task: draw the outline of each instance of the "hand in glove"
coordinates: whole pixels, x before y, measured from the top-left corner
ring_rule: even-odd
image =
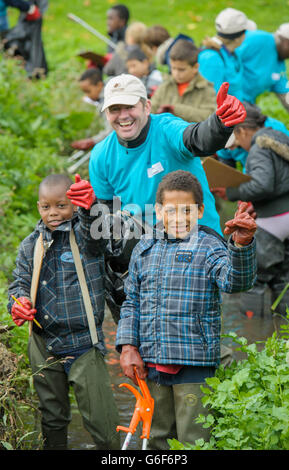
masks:
[[[172,105],[162,105],[158,108],[157,113],[158,114],[165,113],[169,113],[174,114],[174,106]]]
[[[216,188],[211,188],[211,192],[215,195],[225,200],[229,200],[228,199],[226,195],[226,188],[224,187],[214,187]]]
[[[96,198],[92,187],[90,183],[86,180],[81,180],[80,174],[76,174],[75,179],[75,183],[71,185],[69,189],[66,194],[69,199],[71,200],[72,204],[85,208],[88,211]]]
[[[74,148],[80,150],[87,150],[93,147],[95,144],[94,140],[90,138],[86,138],[88,139],[83,139],[76,141],[75,141],[70,144],[72,148]]]
[[[25,321],[33,321],[34,317],[36,313],[36,309],[32,309],[32,305],[30,301],[25,297],[19,297],[21,298],[17,299],[19,303],[15,302],[14,303],[11,310],[12,318],[12,319],[17,326],[21,326]],[[18,304],[20,303],[21,305]]]
[[[30,21],[35,21],[41,17],[41,13],[39,9],[36,5],[32,5],[29,9],[27,14],[25,18],[25,20]]]
[[[251,242],[257,227],[255,220],[251,217],[247,211],[248,203],[242,202],[239,207],[235,214],[234,219],[230,220],[225,223],[225,228],[224,233],[227,235],[233,234],[232,237],[233,240],[236,245],[247,245]]]
[[[235,97],[226,93],[228,93],[229,83],[224,82],[221,86],[218,92],[216,100],[217,102],[217,108],[216,113],[219,118],[226,127],[230,127],[235,125],[244,121],[246,117],[246,111],[242,103]]]

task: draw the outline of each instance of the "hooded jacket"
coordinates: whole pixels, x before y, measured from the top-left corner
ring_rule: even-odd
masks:
[[[289,138],[285,133],[269,128],[262,128],[253,136],[252,143],[246,162],[246,173],[252,177],[251,181],[241,184],[240,186],[228,188],[226,192],[228,199],[232,201],[239,200],[252,202],[259,217],[268,217],[284,213],[289,211]]]

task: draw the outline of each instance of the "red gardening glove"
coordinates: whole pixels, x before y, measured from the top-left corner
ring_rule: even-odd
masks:
[[[224,233],[227,235],[233,234],[232,238],[235,243],[242,245],[248,245],[251,241],[257,228],[257,225],[254,219],[248,214],[247,209],[248,203],[242,202],[239,207],[235,214],[234,219],[230,220],[225,223],[225,228]]]
[[[158,114],[165,113],[169,113],[174,114],[174,106],[172,105],[162,105],[158,108],[157,113]]]
[[[246,211],[252,218],[256,219],[257,215],[257,214],[252,203],[250,202],[246,203],[248,204]],[[238,201],[238,208],[242,203],[242,201]]]
[[[225,200],[229,200],[228,199],[226,195],[226,188],[224,187],[215,187],[210,189],[212,193],[221,198]]]
[[[138,384],[135,376],[134,367],[135,367],[138,375],[140,379],[145,379],[147,372],[145,368],[145,365],[142,359],[138,350],[135,346],[129,345],[123,345],[122,350],[120,357],[120,364],[123,371],[124,375],[130,378],[136,385]]]
[[[226,127],[230,127],[244,121],[246,117],[246,111],[242,103],[235,97],[227,94],[228,93],[229,83],[227,82],[223,82],[218,92],[216,100],[217,102],[217,108],[216,113],[219,118]]]
[[[75,183],[71,185],[69,189],[66,194],[69,199],[71,200],[72,204],[85,208],[88,211],[96,198],[92,187],[90,183],[86,180],[81,180],[80,174],[76,174],[75,179]]]
[[[11,309],[12,319],[17,326],[21,326],[25,321],[33,321],[34,317],[36,313],[36,309],[32,309],[32,306],[30,301],[25,297],[20,297],[20,298],[16,300],[22,304],[20,305],[16,302],[15,301]]]
[[[93,147],[95,144],[94,140],[90,138],[86,138],[88,139],[83,139],[76,141],[75,141],[70,144],[72,148],[78,149],[81,150],[87,150]]]
[[[35,21],[41,17],[41,13],[39,9],[36,5],[32,5],[28,11],[27,16],[26,14],[25,20],[30,21]]]

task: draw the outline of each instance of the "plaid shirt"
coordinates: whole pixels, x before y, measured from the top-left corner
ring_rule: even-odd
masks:
[[[35,244],[41,231],[43,234],[45,253],[41,270],[36,302],[37,313],[35,317],[44,330],[38,329],[33,322],[33,327],[44,339],[49,352],[59,354],[70,353],[77,350],[92,347],[87,318],[79,282],[70,246],[69,237],[70,230],[73,227],[81,258],[94,313],[99,342],[98,347],[104,354],[105,350],[102,328],[104,313],[104,262],[101,248],[101,242],[99,242],[100,256],[92,255],[89,250],[91,218],[85,210],[80,209],[72,219],[63,223],[52,232],[48,230],[42,221],[38,223],[34,231],[27,237],[21,243],[16,261],[16,268],[13,272],[14,282],[8,287],[9,301],[8,308],[10,312],[14,302],[10,295],[18,298],[22,296],[30,298],[30,291],[33,268],[33,256]]]
[[[127,297],[121,308],[121,317],[118,327],[116,341],[117,351],[123,343],[137,346],[144,361],[162,364],[176,364],[206,366],[215,366],[219,364],[220,358],[221,310],[221,291],[229,293],[244,291],[252,288],[256,275],[256,256],[255,239],[250,245],[240,248],[235,247],[231,239],[226,243],[215,235],[206,233],[201,227],[196,237],[181,241],[172,241],[168,239],[148,239],[144,236],[134,249],[129,266],[129,275],[126,281],[125,288]]]

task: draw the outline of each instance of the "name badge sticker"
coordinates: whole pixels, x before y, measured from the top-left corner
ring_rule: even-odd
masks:
[[[158,174],[165,170],[164,169],[161,163],[162,162],[158,162],[154,164],[153,163],[152,167],[147,169],[147,173],[149,178],[151,178],[157,174]]]
[[[184,262],[189,263],[192,261],[192,257],[193,255],[192,251],[182,250],[181,250],[177,252],[175,256],[175,261],[180,262]]]

